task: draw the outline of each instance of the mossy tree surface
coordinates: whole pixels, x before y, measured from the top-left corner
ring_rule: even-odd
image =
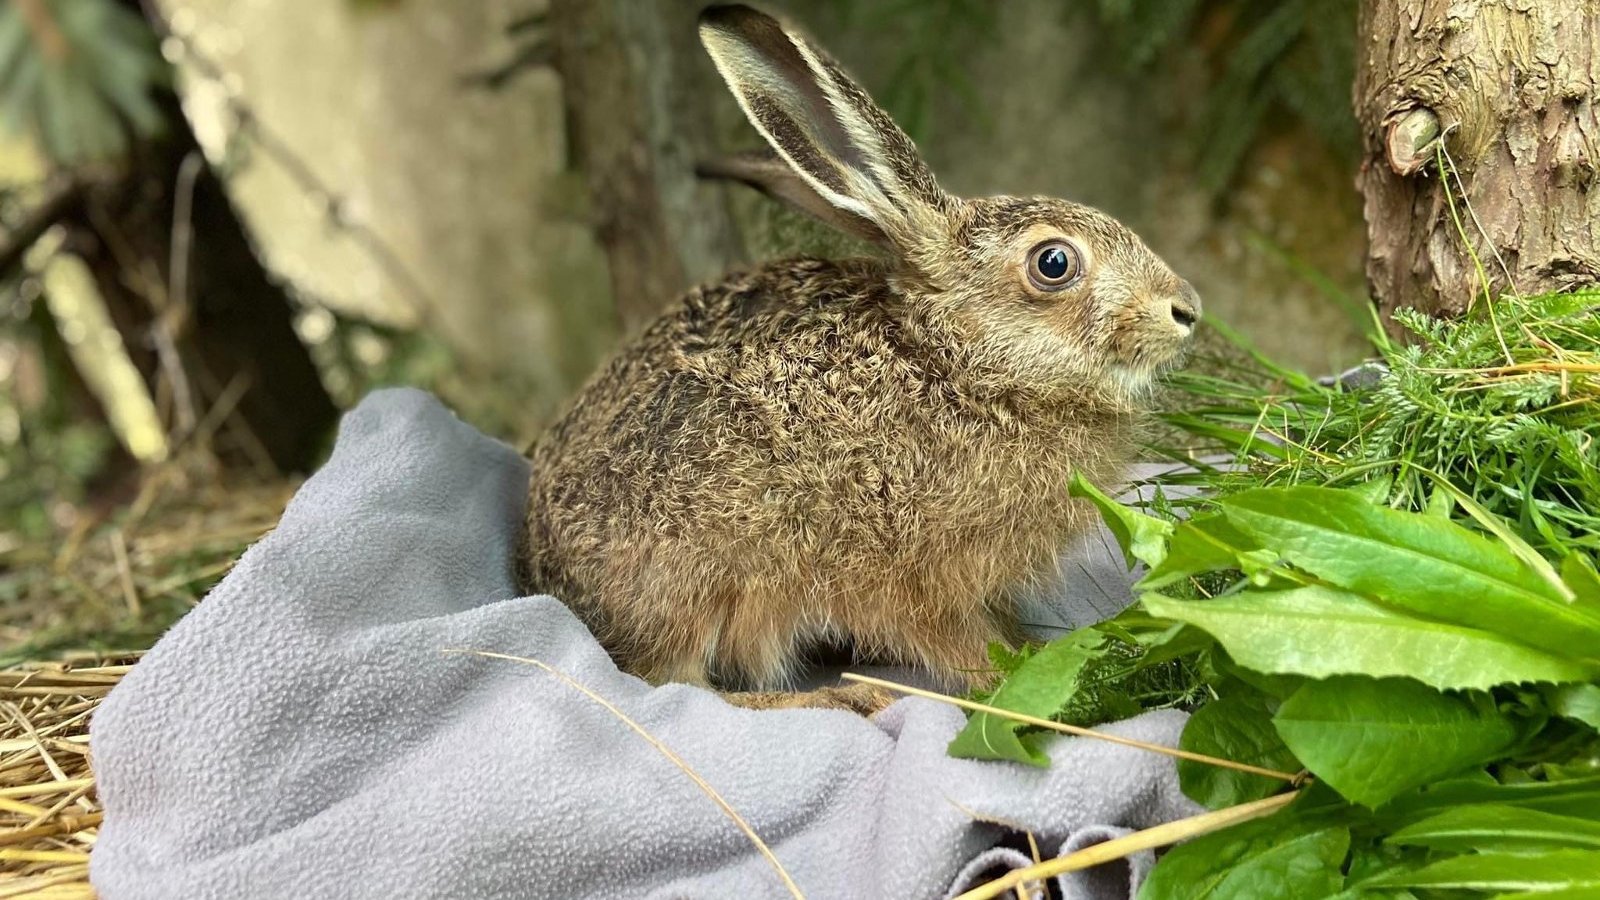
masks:
[[[1364,197],[1370,249],[1366,274],[1385,317],[1405,306],[1446,315],[1461,312],[1482,290],[1485,275],[1492,293],[1564,290],[1600,281],[1600,191],[1595,188],[1600,156],[1600,3],[1595,0],[1363,0],[1359,20],[1359,53],[1354,101],[1365,139],[1365,158],[1357,180]],[[1436,161],[1441,154],[1447,159],[1443,178]]]

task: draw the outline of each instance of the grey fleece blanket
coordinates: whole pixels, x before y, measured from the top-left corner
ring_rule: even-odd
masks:
[[[425,394],[399,390],[375,393],[345,418],[333,457],[299,492],[276,530],[247,552],[219,588],[166,635],[110,696],[93,721],[93,749],[106,818],[91,864],[92,882],[106,900],[194,898],[788,897],[774,870],[716,804],[662,754],[593,700],[532,665],[445,651],[464,647],[534,658],[556,667],[603,696],[678,754],[748,821],[808,898],[941,897],[1025,858],[1004,844],[1014,829],[1027,829],[1050,855],[1193,812],[1167,758],[1094,740],[1059,739],[1052,769],[950,759],[944,749],[964,721],[960,711],[928,700],[905,699],[871,720],[831,710],[749,711],[729,706],[711,692],[680,685],[653,687],[621,672],[558,599],[517,596],[509,573],[529,472],[517,453],[467,427]],[[1069,620],[1095,619],[1126,586],[1126,575],[1096,537],[1064,567],[1087,601],[1048,613]],[[1151,860],[1146,856],[1065,882],[1068,897],[1124,897]],[[1175,744],[1184,717],[1162,712],[1108,727],[1109,732]]]

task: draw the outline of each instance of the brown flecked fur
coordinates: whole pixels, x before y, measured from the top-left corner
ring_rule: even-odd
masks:
[[[1018,640],[1014,591],[1052,566],[1056,552],[1094,513],[1065,493],[1072,472],[1100,482],[1116,479],[1140,400],[1155,373],[1179,360],[1190,331],[1173,322],[1174,301],[1199,309],[1193,291],[1122,225],[1092,209],[1050,198],[965,200],[942,193],[908,140],[829,60],[791,28],[752,10],[738,7],[708,11],[701,30],[735,92],[763,115],[775,147],[822,136],[786,155],[810,186],[861,200],[892,256],[888,259],[790,260],[767,263],[691,291],[620,352],[530,452],[534,471],[522,579],[527,590],[553,593],[571,606],[623,668],[654,682],[674,681],[764,692],[739,698],[752,706],[812,704],[871,710],[887,696],[855,687],[798,697],[782,694],[814,643],[848,641],[859,657],[916,665],[961,682],[983,680],[988,642]],[[1080,248],[1085,275],[1077,284],[1053,294],[1034,287],[1027,275],[1030,248],[1059,238]],[[774,72],[804,82],[765,94]],[[851,208],[840,217],[860,233],[861,212]],[[839,122],[805,124],[835,111]],[[795,60],[802,46],[818,64]]]

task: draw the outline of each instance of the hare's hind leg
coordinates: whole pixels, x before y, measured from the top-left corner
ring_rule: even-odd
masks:
[[[722,616],[712,663],[715,679],[725,687],[747,689],[758,692],[773,691],[790,685],[801,666],[800,651],[801,618],[795,600],[795,591],[786,584],[748,583],[730,594]]]
[[[877,713],[895,701],[898,697],[890,691],[870,685],[850,684],[799,692],[765,691],[725,692],[721,694],[729,704],[755,710],[807,708],[839,709],[867,716]]]
[[[644,562],[637,571],[615,579],[606,608],[607,629],[601,640],[621,668],[653,684],[680,683],[711,687],[710,664],[714,657],[721,627],[719,610],[724,604],[725,591],[715,578],[692,577],[676,568]]]
[[[995,674],[987,649],[993,641],[1015,646],[1018,642],[1015,626],[1008,625],[1003,611],[995,611],[979,597],[967,596],[959,579],[952,579],[949,584],[937,588],[907,581],[890,586],[871,603],[858,605],[846,627],[868,659],[918,666],[938,676],[952,689],[973,689],[991,684]]]

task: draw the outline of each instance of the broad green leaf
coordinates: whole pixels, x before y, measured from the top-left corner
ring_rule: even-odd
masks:
[[[1443,694],[1412,680],[1341,676],[1308,683],[1282,704],[1273,721],[1288,747],[1312,773],[1351,800],[1369,807],[1379,806],[1399,793],[1497,757],[1519,737],[1515,724],[1486,703]]]
[[[1353,846],[1351,856],[1345,868],[1347,879],[1345,896],[1361,898],[1377,898],[1410,893],[1398,888],[1374,890],[1364,888],[1365,881],[1382,875],[1419,868],[1427,862],[1427,851],[1421,848],[1407,847],[1373,841],[1359,841]]]
[[[1417,887],[1482,891],[1547,891],[1586,888],[1600,893],[1600,851],[1563,849],[1534,854],[1483,853],[1453,857],[1437,861],[1414,871],[1387,874],[1367,882],[1372,886]]]
[[[1188,841],[1169,851],[1153,869],[1139,891],[1137,900],[1237,900],[1243,898],[1282,900],[1324,898],[1339,891],[1344,879],[1340,867],[1349,851],[1350,835],[1345,827],[1327,827],[1321,821],[1298,821],[1281,813],[1264,819],[1245,823]]]
[[[1381,812],[1387,815],[1395,815],[1406,818],[1418,814],[1426,815],[1448,807],[1470,804],[1493,804],[1600,821],[1600,775],[1561,781],[1536,781],[1506,784],[1496,782],[1484,773],[1430,784],[1414,794],[1398,797]]]
[[[1562,565],[1561,576],[1564,583],[1573,591],[1579,603],[1591,608],[1600,609],[1600,573],[1597,573],[1593,562],[1580,551],[1574,551],[1567,556]]]
[[[1554,587],[1502,544],[1439,518],[1374,506],[1346,491],[1308,486],[1247,490],[1222,501],[1223,511],[1236,526],[1299,567],[1333,584],[1430,617],[1489,631],[1535,647],[1578,658],[1600,658],[1600,616],[1570,604]]]
[[[1213,690],[1225,691],[1228,678],[1235,679],[1278,702],[1282,701],[1299,689],[1307,680],[1306,676],[1295,674],[1282,674],[1266,673],[1239,665],[1226,651],[1219,649],[1209,660],[1217,675],[1208,682]]]
[[[1600,741],[1595,741],[1586,754],[1580,752],[1576,757],[1564,762],[1545,762],[1538,764],[1539,771],[1548,781],[1557,782],[1588,778],[1600,773]]]
[[[1171,522],[1141,513],[1116,501],[1091,484],[1079,473],[1074,473],[1069,489],[1071,496],[1089,499],[1098,507],[1106,524],[1119,542],[1130,570],[1136,560],[1153,567],[1160,564],[1166,553],[1166,543],[1174,528]]]
[[[1386,474],[1344,489],[1375,505],[1382,505],[1387,501],[1392,489],[1393,479],[1391,475]]]
[[[1518,559],[1535,572],[1565,600],[1570,601],[1574,599],[1569,588],[1562,584],[1552,565],[1499,517],[1488,510],[1437,472],[1421,467],[1415,468],[1432,478],[1437,488],[1447,491],[1461,508],[1482,527],[1499,539]]]
[[[1275,731],[1266,698],[1252,691],[1245,689],[1207,704],[1191,716],[1181,736],[1180,747],[1192,752],[1290,773],[1298,772],[1302,767]],[[1282,780],[1189,760],[1180,760],[1177,765],[1181,788],[1188,797],[1209,808],[1216,809],[1264,798],[1285,787]]]
[[[1131,604],[1112,618],[1099,623],[1093,627],[1126,644],[1139,647],[1143,652],[1137,664],[1142,667],[1188,655],[1215,646],[1215,641],[1204,632],[1164,618],[1152,615],[1137,604]]]
[[[1172,624],[1165,633],[1136,635],[1136,643],[1145,650],[1135,666],[1141,669],[1193,654],[1215,646],[1214,638],[1202,631],[1182,624]]]
[[[1398,830],[1386,839],[1390,843],[1425,847],[1436,850],[1459,852],[1488,851],[1530,852],[1564,847],[1600,850],[1600,821],[1553,814],[1510,806],[1474,805],[1452,808]]]
[[[1005,681],[988,701],[990,705],[1042,718],[1049,718],[1061,710],[1076,694],[1084,667],[1105,653],[1106,635],[1087,627],[1051,642],[1027,658]],[[986,713],[974,713],[964,728],[951,742],[948,749],[950,755],[961,758],[1010,760],[1040,766],[1049,765],[1049,757],[1017,734],[1026,725]]]
[[[1545,699],[1553,713],[1559,716],[1581,722],[1596,730],[1600,730],[1600,685],[1592,684],[1568,684],[1549,686],[1544,692]]]
[[[1261,672],[1297,674],[1317,678],[1346,674],[1410,677],[1439,689],[1484,689],[1507,682],[1583,682],[1594,676],[1597,668],[1554,656],[1485,631],[1411,617],[1344,591],[1316,586],[1283,591],[1248,591],[1209,600],[1179,601],[1157,594],[1144,594],[1142,604],[1152,614],[1187,623],[1212,634],[1238,665]]]
[[[1260,548],[1256,542],[1233,526],[1220,514],[1212,514],[1179,523],[1172,532],[1165,557],[1140,580],[1139,587],[1143,589],[1157,589],[1197,574],[1240,567],[1240,555]]]

